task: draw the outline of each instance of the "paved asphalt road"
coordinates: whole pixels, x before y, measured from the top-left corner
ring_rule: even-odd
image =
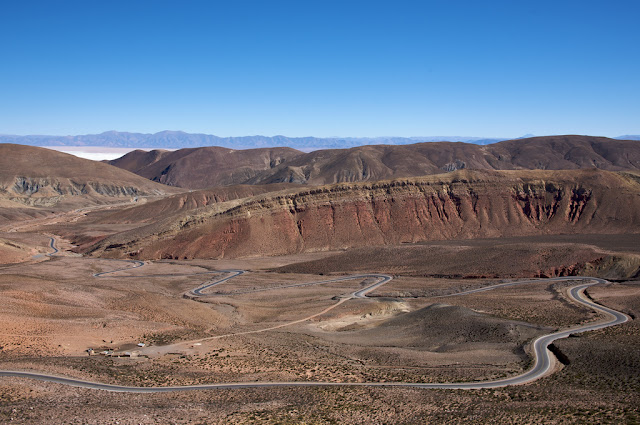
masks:
[[[46,255],[51,256],[52,256],[60,251],[55,247],[55,239],[52,237],[50,237],[50,247],[54,250]]]
[[[10,377],[27,378],[85,388],[122,392],[146,393],[243,388],[278,387],[356,386],[399,387],[434,389],[470,389],[493,388],[529,383],[549,373],[553,361],[548,346],[555,340],[567,337],[572,334],[596,330],[626,322],[630,319],[622,313],[595,303],[585,298],[583,290],[594,285],[608,283],[605,279],[586,277],[562,277],[558,278],[530,280],[505,283],[433,298],[438,298],[471,294],[508,286],[547,281],[580,281],[585,282],[571,288],[568,295],[575,301],[604,315],[605,319],[541,336],[535,339],[532,346],[535,360],[532,368],[520,375],[500,380],[463,383],[408,383],[400,382],[344,383],[301,381],[279,382],[242,382],[166,387],[137,387],[114,385],[51,375],[35,372],[0,370],[0,377]],[[367,294],[390,281],[392,276],[377,274],[362,274],[315,282],[282,286],[265,290],[314,285],[363,278],[376,278],[378,281],[360,290],[351,293],[348,298],[366,298]],[[206,296],[202,291],[227,281],[245,272],[240,270],[227,270],[229,275],[219,279],[208,281],[190,292],[195,296]],[[108,272],[96,273],[95,278],[126,269],[126,268]],[[129,261],[135,268],[145,265],[140,261]],[[52,237],[51,246],[55,251],[48,255],[54,255],[57,251]],[[255,292],[262,290],[244,291]]]

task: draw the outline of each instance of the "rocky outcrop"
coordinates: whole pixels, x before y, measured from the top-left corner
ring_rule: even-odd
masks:
[[[42,178],[16,177],[14,183],[0,188],[0,192],[6,198],[18,203],[30,206],[43,207],[51,207],[70,197],[82,196],[116,198],[160,195],[165,193],[160,190],[149,190],[136,186],[121,184],[112,184],[104,182],[77,182],[68,179]]]
[[[90,182],[79,183],[72,180],[62,181],[57,179],[41,178],[16,177],[13,185],[6,191],[21,195],[31,196],[38,193],[43,194],[48,194],[53,193],[59,195],[68,195],[75,196],[93,193],[106,196],[134,196],[144,194],[161,194],[161,191],[146,191],[134,186],[117,185],[104,183]]]
[[[116,235],[93,249],[97,253],[111,251],[112,255],[132,254],[140,258],[211,258],[286,254],[305,251],[331,250],[374,245],[391,245],[433,240],[529,235],[544,233],[616,233],[640,230],[640,184],[619,174],[595,170],[566,172],[476,172],[460,171],[443,176],[366,184],[344,184],[320,187],[284,194],[260,197],[213,210],[150,226],[141,233]],[[118,243],[117,249],[107,247]]]

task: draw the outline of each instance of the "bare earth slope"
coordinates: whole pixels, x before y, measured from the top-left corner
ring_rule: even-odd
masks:
[[[147,152],[137,150],[110,162],[113,165],[129,170],[149,179],[169,185],[195,189],[201,189],[216,186],[240,184],[244,183],[264,170],[269,170],[301,154],[301,152],[290,148],[265,148],[259,149],[237,150],[219,147],[196,148],[181,149],[173,152],[156,150]]]
[[[577,136],[546,136],[500,142],[488,146],[491,155],[499,161],[494,168],[503,169],[550,169],[557,170],[561,169],[596,168],[615,171],[620,170],[640,170],[640,142],[632,140],[618,140],[601,137]],[[503,166],[500,162],[509,162],[513,167]]]
[[[331,250],[374,245],[393,245],[430,240],[461,239],[561,233],[637,233],[640,228],[640,182],[631,174],[592,170],[556,171],[463,171],[441,175],[392,181],[332,185],[288,192],[277,192],[226,203],[127,232],[110,236],[91,249],[95,255],[105,254],[113,256],[127,255],[142,258],[211,258],[285,254],[297,252]]]
[[[535,336],[537,329],[533,326],[490,316],[462,307],[436,303],[408,313],[395,316],[379,325],[368,329],[344,330],[331,336],[332,340],[361,345],[373,345],[413,347],[434,352],[444,352],[470,350],[478,346],[488,346],[492,344],[508,344],[514,351],[527,340]]]
[[[119,158],[109,161],[105,161],[105,162],[115,166],[137,174],[143,172],[144,168],[160,160],[164,156],[172,152],[171,151],[160,149],[148,151],[140,150],[139,149],[130,152]]]
[[[250,181],[250,183],[260,183],[289,182],[319,184],[376,180],[427,175],[462,169],[488,170],[535,169],[559,170],[564,169],[595,168],[610,170],[640,170],[640,142],[585,136],[549,136],[507,141],[484,146],[466,143],[439,142],[397,146],[379,145],[340,150],[324,150],[309,153],[282,164],[272,171],[265,172]]]
[[[43,148],[9,144],[0,144],[0,189],[5,196],[20,197],[38,196],[45,197],[86,194],[109,196],[153,195],[157,194],[176,193],[175,189],[149,181],[135,174],[110,165],[80,158],[67,154]]]
[[[12,221],[42,216],[54,209],[66,209],[82,207],[98,203],[106,203],[119,202],[142,196],[155,196],[180,192],[183,190],[159,184],[119,168],[106,164],[88,160],[52,150],[42,148],[9,144],[0,144],[0,221]]]
[[[296,185],[282,184],[268,184],[266,185],[241,185],[217,187],[177,194],[160,199],[113,212],[108,211],[100,218],[94,221],[101,224],[112,223],[137,223],[154,222],[172,216],[224,202],[246,198],[271,192],[281,191],[287,189],[294,190],[300,187]]]
[[[188,188],[203,188],[220,185],[279,183],[285,182],[315,185],[421,176],[463,169],[487,170],[542,169],[558,170],[563,169],[596,168],[614,171],[640,169],[640,142],[599,137],[569,135],[539,137],[507,141],[484,146],[466,143],[437,142],[406,145],[375,145],[344,149],[320,150],[304,154],[289,148],[234,150],[217,147],[178,150],[174,152],[160,151],[134,151],[110,163],[155,181]]]

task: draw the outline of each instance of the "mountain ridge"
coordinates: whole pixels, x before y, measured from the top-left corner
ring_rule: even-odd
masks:
[[[194,189],[202,189],[210,187],[242,184],[253,178],[257,177],[261,172],[270,170],[277,166],[302,154],[299,150],[285,147],[238,150],[214,146],[197,148],[186,148],[174,151],[160,150],[145,151],[137,150],[131,152],[116,160],[108,161],[109,164],[122,168],[154,181],[169,185]]]
[[[344,182],[367,181],[422,176],[454,171],[459,169],[494,170],[527,169],[564,169],[597,168],[615,171],[640,169],[640,142],[587,136],[567,135],[563,136],[546,136],[511,140],[485,145],[457,142],[429,142],[404,145],[370,145],[344,149],[324,149],[306,153],[286,148],[267,148],[248,150],[234,150],[218,147],[183,149],[171,152],[158,150],[147,152],[136,150],[110,162],[155,181],[191,189],[200,189],[213,186],[239,184],[293,183],[317,185]]]
[[[486,144],[509,139],[506,138],[449,136],[382,137],[289,137],[280,135],[270,136],[255,135],[251,136],[223,137],[207,134],[165,130],[155,133],[144,133],[122,132],[112,130],[97,134],[59,136],[51,135],[10,135],[0,134],[0,143],[11,143],[35,146],[93,146],[131,148],[174,149],[196,147],[217,146],[238,149],[243,149],[269,147],[288,147],[305,150],[361,146],[369,144],[392,144],[397,145],[421,142],[448,141],[461,141],[479,144]]]
[[[230,202],[215,203],[129,231],[109,236],[83,251],[92,255],[111,257],[132,257],[140,259],[177,258],[233,258],[345,249],[364,246],[394,245],[432,240],[465,239],[517,236],[558,233],[636,233],[640,231],[640,200],[637,196],[640,179],[627,172],[613,172],[594,169],[554,171],[542,170],[479,171],[461,170],[451,173],[423,177],[371,182],[343,183],[268,193]]]

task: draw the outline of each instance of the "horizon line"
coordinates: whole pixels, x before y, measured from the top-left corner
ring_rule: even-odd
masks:
[[[599,135],[593,136],[589,134],[576,133],[550,134],[535,135],[529,133],[514,137],[494,136],[473,136],[451,135],[418,135],[410,136],[388,135],[368,136],[364,135],[354,136],[316,136],[312,135],[298,136],[289,136],[282,134],[267,135],[263,134],[248,134],[242,135],[222,136],[211,133],[199,132],[192,132],[181,130],[169,130],[167,129],[155,132],[143,132],[112,130],[108,130],[100,132],[77,134],[20,134],[0,133],[0,137],[66,137],[95,136],[112,133],[127,134],[149,135],[151,136],[164,133],[180,133],[190,135],[199,135],[210,136],[222,139],[233,138],[258,137],[264,137],[268,138],[283,137],[295,139],[309,138],[324,139],[381,139],[396,138],[409,139],[432,138],[454,138],[477,139],[496,139],[509,140],[521,138],[576,135],[581,136],[603,137],[616,138],[627,136],[638,136],[628,132],[614,136],[610,135]]]

